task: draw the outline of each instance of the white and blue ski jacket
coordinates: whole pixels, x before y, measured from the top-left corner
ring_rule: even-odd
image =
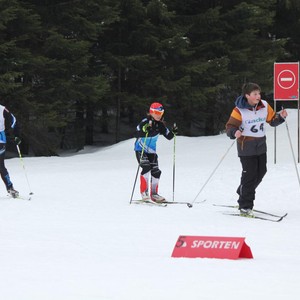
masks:
[[[168,129],[165,124],[162,120],[158,121],[155,121],[150,115],[148,118],[144,118],[139,124],[136,129],[135,137],[137,138],[135,142],[134,149],[135,151],[142,152],[144,147],[144,152],[146,153],[155,154],[156,152],[156,145],[159,135],[162,135],[169,140],[171,140],[174,136],[173,132]],[[148,135],[146,138],[146,133],[142,130],[145,124],[149,124],[149,130]]]

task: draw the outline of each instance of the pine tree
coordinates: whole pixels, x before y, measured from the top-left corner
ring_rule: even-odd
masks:
[[[113,141],[119,141],[132,136],[135,126],[153,101],[161,101],[166,108],[166,118],[170,124],[176,121],[183,135],[205,135],[218,134],[223,128],[236,96],[243,82],[252,80],[260,84],[265,92],[272,93],[273,64],[277,59],[284,60],[297,59],[299,40],[297,35],[299,24],[299,6],[297,1],[269,0],[265,1],[253,0],[247,2],[215,0],[101,0],[74,1],[42,0],[0,0],[0,85],[2,100],[16,115],[22,126],[23,149],[26,144],[35,155],[56,155],[59,147],[81,149],[87,144],[101,141],[104,132],[107,136],[115,135]],[[285,24],[284,13],[290,14],[290,22]]]
[[[221,8],[215,5],[214,1],[200,2],[196,4],[192,1],[185,1],[178,4],[179,8],[170,3],[177,12],[177,21],[186,31],[186,35],[189,45],[187,49],[190,54],[183,59],[180,67],[186,75],[185,78],[189,78],[189,84],[180,94],[181,101],[176,105],[180,105],[182,113],[181,118],[185,135],[205,135],[214,134],[219,132],[219,128],[215,128],[216,104],[216,100],[220,92],[226,85],[226,81],[230,75],[228,68],[229,61],[227,57],[224,24],[221,18]]]
[[[184,62],[187,71],[191,77],[191,89],[185,93],[186,99],[185,113],[190,121],[190,134],[203,134],[207,135],[220,133],[224,124],[237,92],[239,92],[243,82],[251,80],[259,83],[265,91],[270,92],[272,88],[272,73],[273,63],[283,52],[283,41],[273,41],[268,34],[272,29],[274,17],[274,7],[275,1],[250,1],[246,2],[232,1],[199,1],[196,6],[193,0],[170,4],[176,9],[179,22],[188,28],[187,36],[190,42],[190,49],[193,53],[190,59]],[[177,3],[181,9],[176,8]]]
[[[26,6],[15,0],[9,1],[2,0],[0,3],[0,85],[2,101],[16,115],[18,122],[21,127],[21,131],[23,143],[20,146],[27,152],[28,139],[32,134],[32,129],[29,124],[31,119],[34,115],[34,105],[31,101],[33,96],[32,92],[32,88],[36,83],[37,79],[31,76],[36,65],[43,65],[43,59],[35,53],[39,43],[39,37],[42,31],[39,17],[31,8]]]
[[[299,35],[300,25],[300,2],[296,0],[276,0],[276,11],[274,31],[271,33],[271,37],[274,41],[278,42],[284,40],[286,41],[285,50],[285,54],[280,56],[280,61],[296,62],[299,61],[300,51],[300,39]]]
[[[94,135],[93,126],[94,118],[106,92],[109,88],[107,80],[96,65],[93,50],[97,45],[99,35],[109,20],[106,14],[109,10],[108,1],[101,2],[90,0],[85,2],[77,1],[54,1],[48,2],[32,1],[41,17],[43,28],[45,29],[40,50],[42,54],[46,59],[46,68],[36,70],[35,76],[39,79],[39,85],[34,88],[35,100],[43,112],[37,115],[36,125],[38,124],[40,133],[49,140],[49,134],[52,138],[51,143],[54,149],[61,147],[82,149],[85,144],[92,144]]]

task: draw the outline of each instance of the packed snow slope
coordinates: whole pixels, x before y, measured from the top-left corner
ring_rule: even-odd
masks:
[[[300,264],[299,252],[300,246],[299,232],[300,224],[300,189],[296,170],[300,164],[294,162],[288,134],[290,134],[296,162],[298,158],[297,147],[297,110],[289,110],[288,127],[284,124],[277,128],[276,164],[274,164],[274,128],[267,127],[268,151],[268,173],[257,190],[255,208],[278,214],[288,212],[288,216],[280,223],[224,215],[223,212],[232,210],[213,206],[213,204],[236,204],[237,196],[235,192],[240,180],[241,168],[235,145],[226,135],[193,138],[180,136],[176,138],[175,169],[175,200],[191,202],[206,199],[204,203],[194,205],[192,209],[184,205],[171,205],[163,207],[129,204],[137,168],[137,164],[133,150],[134,138],[112,146],[103,148],[87,148],[83,151],[58,157],[23,158],[25,170],[19,158],[5,160],[16,189],[25,197],[32,190],[34,194],[32,200],[8,199],[3,184],[1,189],[0,208],[0,297],[5,300],[170,300],[187,299],[191,300],[222,299],[231,300],[274,299],[299,300]],[[172,258],[171,254],[179,235],[244,237],[255,258],[234,260],[201,258]],[[174,141],[169,141],[160,136],[158,144],[159,163],[162,173],[159,192],[172,201]],[[134,199],[140,198],[136,184]]]

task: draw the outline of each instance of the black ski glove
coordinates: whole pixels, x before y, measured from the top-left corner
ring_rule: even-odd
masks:
[[[172,131],[174,135],[177,135],[178,131],[178,128],[175,122],[172,128]]]
[[[15,137],[14,140],[14,141],[16,145],[20,145],[21,143],[21,139],[19,137]]]
[[[147,123],[142,127],[142,131],[145,133],[149,133],[150,129],[151,129],[151,125],[148,123]]]

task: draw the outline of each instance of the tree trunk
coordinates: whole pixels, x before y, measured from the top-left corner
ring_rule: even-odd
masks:
[[[87,104],[86,116],[86,120],[85,137],[85,144],[88,145],[93,145],[94,123],[94,117],[93,108],[91,104],[89,104],[88,106]]]
[[[85,138],[84,123],[84,111],[81,103],[77,102],[76,116],[75,123],[75,132],[76,138],[75,136],[76,141],[76,145],[77,151],[82,150],[84,147]]]
[[[116,142],[117,144],[120,140],[120,115],[121,101],[120,97],[121,93],[121,67],[119,67],[118,70],[118,88],[116,108]]]

